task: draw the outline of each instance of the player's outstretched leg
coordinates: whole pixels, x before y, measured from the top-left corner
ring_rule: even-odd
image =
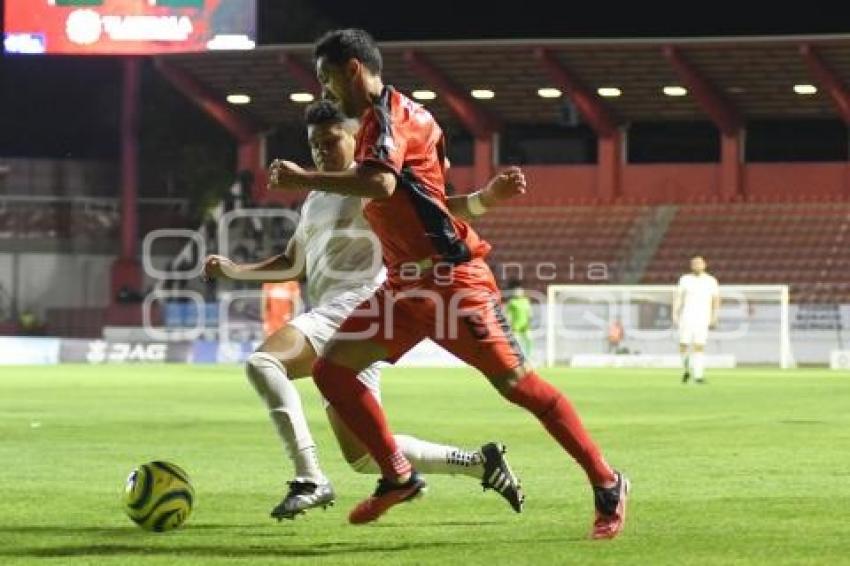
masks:
[[[694,382],[698,384],[705,384],[706,382],[704,377],[705,365],[705,361],[704,346],[700,344],[694,344],[694,351],[692,355],[692,363]]]
[[[331,343],[326,357],[320,357],[313,366],[313,374],[316,385],[338,414],[345,425],[366,447],[380,469],[382,476],[373,495],[356,506],[349,515],[349,522],[359,524],[374,521],[395,505],[417,498],[427,490],[427,484],[415,471],[396,443],[379,402],[369,390],[357,377],[358,372],[387,355],[380,346],[366,341],[355,344],[351,342]],[[332,361],[334,349],[341,359],[346,359],[359,368],[353,369]]]
[[[280,503],[273,508],[271,516],[279,520],[291,519],[311,508],[328,506],[334,502],[334,491],[319,464],[316,446],[307,424],[299,393],[290,380],[290,374],[303,375],[316,355],[297,330],[291,327],[285,327],[267,341],[260,350],[249,357],[246,363],[246,372],[248,379],[268,407],[270,417],[276,428],[284,449],[294,468],[295,478],[288,483],[287,491]]]
[[[511,375],[490,376],[490,380],[508,400],[532,412],[540,421],[550,434],[584,469],[594,490],[596,515],[591,536],[595,538],[613,538],[623,530],[629,485],[627,479],[610,467],[584,427],[578,414],[570,401],[556,388],[538,376],[533,370],[519,367]]]
[[[691,358],[688,352],[688,345],[684,343],[680,345],[680,353],[682,360],[683,368],[682,383],[687,384],[691,376]]]
[[[496,442],[486,443],[478,450],[466,450],[453,446],[434,443],[408,435],[394,434],[397,444],[405,456],[419,472],[428,474],[453,475],[463,475],[478,480],[485,489],[493,489],[504,498],[515,512],[522,512],[524,497],[519,479],[513,472],[505,456],[506,449],[503,444]],[[345,426],[333,408],[328,407],[328,416],[344,457],[351,467],[360,474],[379,474],[380,470],[365,448]]]

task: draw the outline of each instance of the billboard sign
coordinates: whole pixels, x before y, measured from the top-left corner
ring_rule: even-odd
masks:
[[[10,53],[37,54],[87,54],[138,55],[219,50],[253,49],[256,39],[256,0],[5,0],[4,50]]]

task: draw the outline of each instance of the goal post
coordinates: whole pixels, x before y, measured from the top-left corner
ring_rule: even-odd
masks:
[[[575,356],[590,355],[628,355],[642,357],[673,355],[678,354],[678,333],[670,318],[677,285],[550,285],[547,290],[545,338],[547,367],[570,364]],[[741,365],[774,365],[784,368],[794,367],[791,347],[788,285],[721,285],[720,290],[721,302],[718,327],[709,332],[706,355],[723,356]],[[609,340],[609,331],[619,325],[622,329],[622,340]]]

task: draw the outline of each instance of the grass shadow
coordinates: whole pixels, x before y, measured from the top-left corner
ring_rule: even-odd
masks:
[[[151,556],[230,558],[330,557],[337,555],[351,555],[375,553],[406,552],[420,549],[476,547],[488,544],[486,540],[466,541],[444,541],[424,540],[420,542],[408,542],[392,544],[362,544],[355,542],[319,542],[311,544],[293,545],[285,545],[281,544],[264,546],[248,545],[196,545],[162,546],[146,544],[122,544],[118,543],[81,545],[66,545],[47,547],[0,550],[0,557],[19,558],[38,558],[42,559],[57,558],[92,557]],[[519,540],[513,542],[521,544],[527,543],[536,544],[547,543],[570,544],[584,541],[584,539],[554,537],[525,541]]]
[[[102,535],[106,536],[125,535],[133,535],[145,532],[129,523],[125,526],[106,527],[102,526],[74,526],[52,525],[34,525],[0,526],[0,534],[16,534],[20,535],[37,534],[48,536],[53,535]],[[192,524],[186,528],[193,530],[210,531],[220,530],[229,532],[233,529],[246,528],[257,528],[254,524],[235,525],[223,524]]]
[[[349,555],[408,551],[417,547],[452,546],[463,546],[473,543],[436,543],[422,544],[410,543],[379,545],[360,545],[356,543],[319,543],[311,545],[292,546],[274,545],[260,547],[254,546],[190,545],[184,546],[162,547],[147,545],[124,544],[84,545],[73,545],[15,550],[0,550],[0,556],[26,558],[118,557],[123,556],[156,556],[228,558],[324,557],[338,555]]]

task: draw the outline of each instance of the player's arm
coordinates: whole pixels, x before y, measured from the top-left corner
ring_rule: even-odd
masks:
[[[517,167],[511,167],[493,177],[484,188],[469,194],[450,197],[447,200],[447,206],[452,215],[468,220],[483,214],[490,208],[504,201],[526,192],[526,181],[522,170]]]
[[[683,305],[684,289],[681,280],[677,289],[672,308],[671,314],[671,318],[674,325],[677,326],[679,325],[680,316],[680,312]]]
[[[716,328],[718,324],[720,304],[720,297],[719,290],[715,288],[715,292],[712,297],[711,310],[710,324],[711,328]]]
[[[276,159],[271,165],[269,173],[269,188],[279,190],[298,190],[307,189],[371,199],[387,199],[394,193],[405,159],[407,142],[403,133],[399,131],[395,124],[391,123],[388,130],[373,111],[361,120],[359,135],[355,156],[358,167],[339,172],[306,171],[292,162]]]
[[[303,250],[298,237],[291,237],[284,252],[254,263],[237,264],[225,256],[217,255],[211,255],[206,258],[203,273],[206,278],[211,279],[221,278],[233,280],[296,281],[304,278],[304,271]],[[267,272],[282,272],[286,275],[282,277],[263,277],[262,274]]]
[[[269,189],[278,190],[315,190],[363,198],[380,199],[389,198],[394,192],[397,182],[396,174],[390,170],[381,166],[370,163],[364,163],[355,168],[339,172],[308,171],[289,161],[281,160],[276,160],[270,165],[269,178]]]

